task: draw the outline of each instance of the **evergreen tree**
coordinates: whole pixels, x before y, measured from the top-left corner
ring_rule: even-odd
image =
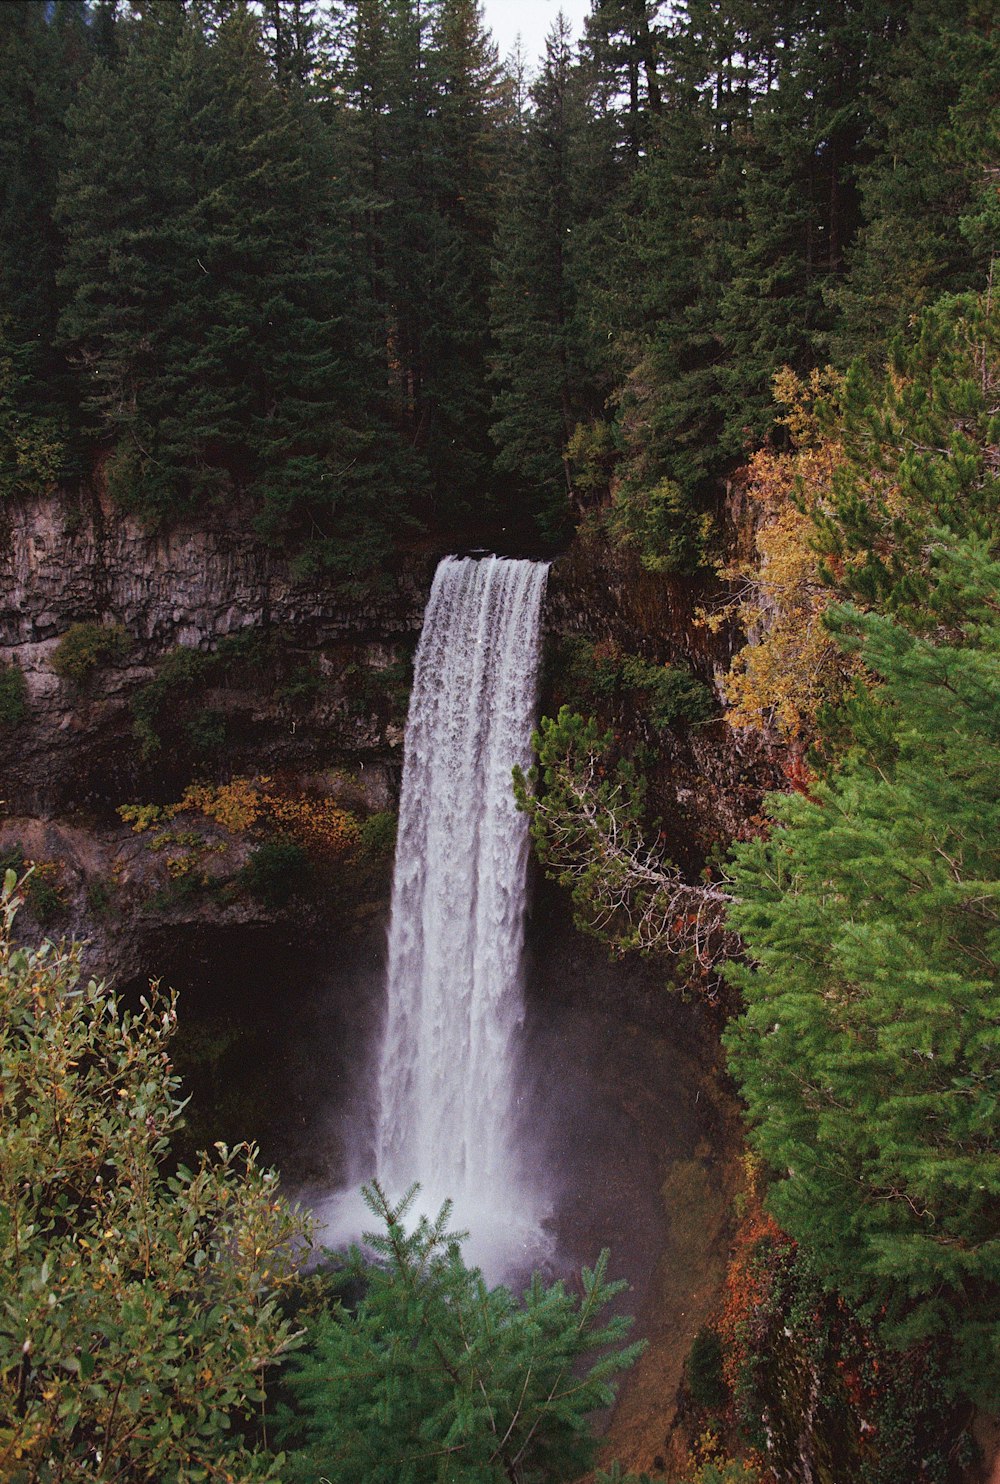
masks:
[[[647,143],[651,124],[661,114],[663,106],[658,35],[656,22],[659,0],[596,0],[586,24],[586,36],[599,73],[615,103],[624,102],[621,134],[623,143],[633,158],[638,158]]]
[[[490,459],[485,378],[489,257],[509,114],[509,97],[476,0],[359,0],[353,6],[343,82],[356,119],[356,188],[364,205],[364,225],[372,291],[382,319],[381,347],[393,421],[420,461],[439,517],[454,520],[480,499]]]
[[[770,84],[755,101],[743,164],[742,230],[730,253],[730,281],[722,300],[720,325],[725,357],[723,446],[730,456],[757,445],[772,428],[771,378],[783,365],[803,374],[822,356],[832,321],[826,290],[843,275],[846,250],[856,234],[859,218],[856,176],[871,125],[873,92],[879,90],[907,0],[887,5],[867,0],[825,0],[825,4],[786,8],[776,26],[767,19],[753,48]]]
[[[116,498],[159,520],[244,491],[254,498],[266,533],[299,545],[343,575],[362,575],[379,561],[392,523],[402,518],[403,462],[380,415],[382,401],[369,305],[354,245],[346,187],[337,168],[339,137],[301,85],[287,87],[267,62],[256,19],[244,4],[211,14],[157,6],[133,19],[122,36],[121,62],[96,66],[74,114],[74,152],[63,181],[62,210],[69,239],[64,281],[70,294],[62,329],[89,380],[88,404],[110,452],[105,474]]]
[[[299,1415],[284,1418],[283,1445],[291,1447],[288,1478],[308,1482],[322,1475],[339,1484],[434,1484],[445,1477],[454,1484],[480,1484],[578,1477],[589,1465],[595,1450],[587,1415],[614,1399],[613,1377],[633,1363],[644,1346],[621,1344],[632,1322],[623,1316],[605,1319],[601,1312],[624,1285],[606,1282],[607,1253],[582,1278],[582,1297],[576,1298],[559,1281],[547,1287],[536,1274],[520,1304],[506,1287],[488,1288],[477,1271],[465,1267],[457,1237],[447,1231],[448,1205],[433,1224],[423,1218],[409,1234],[403,1225],[415,1192],[393,1207],[376,1185],[364,1193],[370,1208],[386,1230],[365,1237],[376,1255],[375,1265],[366,1266],[355,1251],[351,1269],[364,1290],[358,1306],[322,1317],[287,1379]],[[303,1428],[308,1441],[297,1446]]]
[[[949,1349],[949,1367],[963,1393],[995,1406],[1000,1356],[1000,982],[998,810],[1000,631],[995,599],[998,582],[996,472],[997,311],[991,304],[957,300],[927,311],[912,347],[897,347],[893,372],[882,390],[856,379],[848,385],[844,465],[835,478],[833,502],[820,517],[834,577],[875,609],[831,608],[828,620],[845,648],[857,650],[870,676],[829,729],[834,761],[810,793],[771,801],[776,827],[769,839],[736,848],[734,924],[752,961],[731,974],[746,996],[747,1012],[727,1036],[730,1060],[749,1108],[753,1140],[775,1174],[771,1205],[782,1225],[815,1256],[830,1282],[905,1340],[933,1334]]]
[[[519,158],[513,171],[496,245],[496,280],[493,295],[493,375],[498,388],[493,405],[493,428],[499,473],[513,476],[514,488],[506,497],[505,511],[515,522],[531,511],[546,537],[564,536],[571,518],[574,477],[568,446],[578,424],[601,417],[609,387],[602,376],[594,326],[588,323],[582,304],[592,242],[586,224],[603,203],[590,189],[585,161],[593,121],[588,74],[573,66],[568,25],[560,18],[549,35],[543,71],[531,90],[532,105]]]
[[[613,528],[620,539],[638,547],[645,564],[663,570],[692,571],[705,559],[706,510],[727,457],[720,441],[725,421],[721,303],[729,278],[734,239],[740,229],[743,164],[739,146],[748,122],[750,40],[721,7],[692,0],[676,16],[661,42],[665,58],[663,113],[633,184],[633,258],[630,274],[637,309],[632,360],[616,394],[621,459],[617,469]]]
[[[65,0],[51,7],[38,0],[0,7],[0,351],[0,494],[51,489],[67,464],[73,401],[65,364],[54,341],[59,302],[56,277],[61,251],[60,235],[53,218],[58,173],[66,148],[65,118],[72,96],[90,61],[86,5]]]
[[[875,757],[862,746],[808,798],[797,794],[771,802],[777,827],[769,839],[736,849],[734,925],[743,937],[753,964],[732,972],[746,999],[747,1012],[726,1037],[730,1062],[748,1105],[753,1142],[775,1174],[769,1204],[786,1230],[816,1255],[829,1280],[855,1302],[883,1311],[885,1325],[903,1340],[933,1335],[952,1352],[949,1365],[962,1391],[990,1407],[1000,1399],[1000,1101],[1000,943],[996,909],[1000,894],[1000,820],[996,784],[1000,753],[996,698],[1000,684],[1000,632],[994,602],[1000,567],[979,542],[951,542],[940,556],[967,615],[960,634],[948,643],[916,638],[887,616],[841,612],[840,625],[861,637],[864,662],[880,677],[892,733]]]
[[[859,176],[864,224],[847,257],[850,269],[846,282],[831,284],[826,292],[839,313],[831,343],[839,360],[846,363],[861,353],[880,368],[890,336],[939,294],[981,288],[1000,239],[995,190],[990,187],[991,166],[1000,148],[995,102],[1000,72],[1000,47],[989,9],[970,0],[912,0],[899,19],[900,35],[887,67],[885,81],[873,100],[870,140]]]
[[[994,452],[996,440],[995,386],[1000,356],[1000,312],[991,298],[963,297],[943,300],[922,314],[915,333],[892,343],[890,377],[876,379],[859,363],[848,376],[843,399],[843,440],[848,457],[834,475],[831,496],[815,514],[830,581],[867,604],[897,614],[911,627],[924,630],[962,621],[962,599],[936,558],[942,531],[951,536],[972,535],[992,546],[1000,534],[1000,481]]]

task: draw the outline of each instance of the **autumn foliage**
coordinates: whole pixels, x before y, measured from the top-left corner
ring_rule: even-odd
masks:
[[[734,1236],[724,1285],[722,1306],[715,1326],[722,1342],[722,1375],[732,1395],[738,1396],[744,1381],[744,1370],[754,1353],[755,1325],[767,1309],[773,1285],[773,1276],[768,1258],[790,1254],[796,1246],[764,1208],[760,1165],[753,1155],[747,1154],[744,1159],[747,1176],[747,1186],[738,1227]]]
[[[186,814],[200,814],[233,835],[282,835],[295,841],[316,861],[332,861],[345,855],[359,843],[362,828],[358,818],[326,797],[285,790],[268,774],[254,778],[238,777],[224,784],[191,783],[177,803],[168,805],[123,805],[117,813],[137,834],[167,824]]]
[[[780,452],[769,446],[757,452],[747,465],[744,490],[754,534],[752,556],[723,568],[720,574],[734,586],[735,597],[706,621],[716,627],[723,617],[735,618],[748,640],[736,656],[726,681],[730,724],[736,727],[774,726],[788,740],[812,738],[819,708],[839,694],[850,666],[822,621],[834,594],[822,576],[814,512],[828,504],[836,471],[844,451],[828,414],[840,385],[833,372],[815,372],[805,381],[786,368],[775,377],[775,398],[788,409],[783,421],[792,447]]]

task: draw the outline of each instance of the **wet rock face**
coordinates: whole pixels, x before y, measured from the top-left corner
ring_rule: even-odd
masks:
[[[344,598],[330,581],[297,578],[288,562],[253,537],[246,512],[230,511],[162,533],[149,533],[135,517],[104,511],[98,503],[37,499],[6,509],[0,539],[0,663],[18,665],[26,678],[28,717],[3,729],[0,796],[11,810],[55,813],[102,794],[123,796],[149,781],[132,745],[131,697],[154,678],[163,657],[176,647],[209,654],[230,638],[255,632],[275,636],[277,663],[235,686],[215,676],[205,708],[234,717],[257,766],[332,765],[353,753],[397,770],[401,739],[400,708],[375,705],[380,673],[404,670],[417,638],[435,555],[413,557],[386,578],[383,588],[362,600]],[[80,622],[116,626],[127,634],[127,651],[78,682],[59,677],[52,664],[62,636]],[[313,695],[292,694],[278,683],[297,667],[315,671]]]

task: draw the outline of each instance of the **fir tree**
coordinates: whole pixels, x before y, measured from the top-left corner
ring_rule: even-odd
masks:
[[[861,354],[880,369],[888,340],[916,313],[942,294],[982,288],[1000,237],[995,191],[988,182],[1000,145],[994,102],[1000,75],[1000,44],[987,9],[967,0],[917,0],[898,17],[899,32],[881,86],[873,96],[869,139],[859,174],[863,221],[858,237],[846,255],[850,270],[845,282],[831,284],[826,292],[839,313],[831,343],[839,360],[846,363]]]
[[[949,542],[939,558],[963,604],[963,630],[945,643],[914,637],[889,617],[842,610],[838,620],[844,634],[859,636],[863,661],[882,679],[881,704],[891,730],[876,754],[857,744],[841,768],[806,797],[795,795],[771,802],[777,826],[769,840],[737,847],[733,923],[744,939],[753,964],[732,971],[747,1001],[747,1012],[727,1035],[730,1062],[748,1105],[753,1142],[775,1174],[769,1204],[786,1230],[816,1255],[829,1280],[857,1304],[871,1304],[897,1339],[934,1335],[950,1352],[949,1369],[966,1395],[996,1406],[1000,1368],[1000,970],[997,904],[1000,899],[1000,814],[996,786],[1000,755],[996,700],[1000,682],[1000,632],[994,602],[1000,567],[980,542]]]
[[[607,1252],[582,1277],[582,1297],[574,1297],[560,1281],[548,1286],[536,1274],[520,1303],[506,1287],[488,1288],[479,1273],[464,1266],[457,1236],[447,1231],[448,1205],[433,1223],[423,1217],[410,1233],[403,1226],[416,1191],[393,1207],[377,1185],[364,1192],[370,1208],[386,1229],[366,1236],[377,1261],[367,1266],[355,1251],[351,1270],[364,1289],[358,1306],[322,1317],[287,1379],[299,1418],[284,1417],[283,1444],[292,1447],[288,1478],[305,1481],[324,1475],[336,1484],[432,1484],[446,1478],[454,1484],[480,1484],[578,1477],[589,1465],[595,1448],[587,1416],[613,1399],[613,1378],[636,1360],[643,1346],[622,1344],[632,1321],[624,1317],[603,1318],[603,1310],[624,1285],[606,1281]],[[303,1427],[308,1441],[297,1446]]]
[[[74,93],[92,60],[84,3],[43,4],[40,0],[0,7],[0,355],[0,494],[38,492],[52,488],[68,463],[74,400],[65,364],[54,338],[60,303],[56,280],[62,247],[59,230],[53,219],[58,174],[66,149],[66,115]]]
[[[389,525],[402,520],[403,461],[385,424],[370,304],[353,240],[349,193],[339,171],[337,118],[325,120],[303,86],[284,87],[262,48],[258,22],[244,4],[205,17],[171,7],[141,15],[123,32],[121,62],[96,66],[75,113],[74,155],[63,182],[62,207],[69,242],[64,281],[70,294],[62,329],[86,375],[96,431],[111,446],[106,475],[116,498],[161,521],[211,500],[248,493],[258,507],[260,527],[273,538],[308,546],[312,558],[350,576],[363,575],[382,559]]]
[[[556,538],[566,533],[571,517],[574,482],[568,444],[578,424],[602,415],[608,387],[602,385],[594,332],[583,311],[584,280],[589,266],[587,223],[600,202],[588,188],[584,162],[593,121],[587,73],[573,67],[569,28],[560,17],[549,36],[543,70],[531,91],[532,103],[522,148],[516,164],[496,244],[496,280],[493,295],[493,376],[498,388],[494,401],[492,434],[497,446],[497,471],[514,477],[515,488],[507,497],[506,510],[516,521],[527,506],[545,535]]]
[[[909,626],[923,629],[962,621],[962,596],[953,589],[950,574],[937,560],[942,531],[949,537],[972,535],[993,546],[1000,532],[997,495],[1000,479],[996,465],[996,389],[1000,359],[1000,311],[990,297],[965,297],[943,300],[923,313],[912,336],[893,340],[890,377],[876,379],[859,363],[848,376],[844,395],[842,436],[848,458],[834,474],[832,496],[815,515],[829,580],[867,604],[898,614]]]

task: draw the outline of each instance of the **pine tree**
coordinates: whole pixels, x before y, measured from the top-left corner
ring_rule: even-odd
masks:
[[[945,299],[924,312],[909,338],[896,337],[891,348],[890,376],[877,380],[861,363],[855,366],[845,382],[842,435],[848,458],[834,476],[831,496],[816,513],[820,548],[826,554],[828,579],[865,603],[899,615],[909,626],[924,630],[962,620],[962,602],[936,559],[941,535],[972,535],[992,545],[1000,535],[999,477],[995,460],[997,367],[1000,362],[1000,311],[989,296]]]
[[[215,499],[250,495],[265,534],[299,547],[346,577],[363,576],[382,561],[390,528],[404,521],[405,460],[386,424],[371,306],[354,239],[349,182],[343,179],[339,118],[324,116],[302,82],[291,84],[268,62],[255,16],[242,4],[201,12],[157,8],[132,20],[122,34],[120,62],[96,66],[75,112],[74,156],[64,178],[61,208],[69,245],[63,277],[70,296],[61,327],[88,379],[88,405],[111,454],[104,472],[118,500],[160,521]]]
[[[485,373],[489,260],[509,117],[509,97],[476,0],[359,0],[351,6],[349,44],[342,79],[356,124],[355,187],[364,206],[364,229],[372,292],[381,317],[381,348],[393,422],[420,463],[430,499],[427,515],[453,522],[481,500],[490,460]]]
[[[0,263],[0,494],[50,490],[67,467],[73,408],[67,369],[54,339],[60,301],[56,281],[61,250],[60,234],[53,218],[58,172],[65,154],[65,119],[74,91],[89,66],[91,55],[84,3],[43,4],[40,0],[0,8]]]
[[[651,125],[662,114],[663,102],[656,17],[660,0],[597,0],[586,23],[586,37],[599,72],[610,96],[624,102],[621,133],[623,143],[633,158],[638,158],[648,141]]]
[[[514,487],[505,498],[504,513],[517,524],[530,511],[544,534],[552,539],[564,535],[571,519],[574,478],[568,447],[577,425],[601,417],[609,387],[602,374],[594,327],[588,323],[583,306],[591,243],[587,223],[604,203],[589,188],[589,173],[583,163],[593,133],[589,76],[573,66],[569,27],[560,17],[549,36],[542,73],[531,90],[532,104],[522,148],[514,169],[496,243],[496,280],[493,295],[493,376],[498,388],[494,401],[492,434],[497,447],[497,470],[513,477]]]
[[[823,357],[832,323],[828,291],[844,275],[845,253],[856,234],[860,217],[856,179],[872,120],[873,95],[882,87],[887,63],[897,39],[904,0],[886,6],[863,0],[826,0],[823,5],[786,9],[776,27],[767,17],[754,38],[754,51],[770,85],[755,99],[744,158],[743,228],[730,254],[730,282],[722,301],[720,326],[725,353],[723,445],[731,456],[759,443],[772,427],[771,378],[784,364],[804,374]]]
[[[864,225],[847,256],[850,271],[845,282],[831,285],[827,293],[839,312],[831,345],[842,364],[862,353],[877,369],[883,364],[887,341],[916,313],[942,294],[981,289],[1000,238],[995,191],[988,182],[1000,143],[994,103],[1000,72],[1000,47],[988,8],[966,0],[921,0],[906,6],[883,84],[873,97],[870,139],[859,176]]]
[[[377,1185],[365,1192],[368,1205],[385,1230],[365,1236],[377,1260],[368,1266],[355,1251],[351,1270],[364,1291],[358,1306],[322,1317],[290,1371],[288,1386],[296,1401],[296,1419],[285,1416],[282,1443],[291,1449],[287,1478],[305,1481],[324,1475],[336,1484],[434,1484],[445,1477],[454,1484],[492,1484],[537,1478],[574,1478],[587,1469],[595,1450],[587,1416],[614,1399],[613,1377],[632,1364],[644,1346],[622,1344],[632,1321],[621,1316],[605,1320],[601,1313],[624,1285],[606,1281],[607,1252],[582,1277],[582,1297],[574,1297],[560,1281],[548,1286],[535,1274],[520,1304],[506,1287],[488,1288],[479,1273],[464,1266],[457,1236],[447,1231],[448,1205],[433,1223],[424,1218],[408,1233],[404,1224],[416,1191],[393,1207]]]
[[[893,372],[880,390],[867,378],[848,385],[843,465],[834,482],[835,499],[820,515],[835,580],[872,606],[869,612],[834,606],[827,617],[842,646],[860,657],[869,675],[827,729],[831,761],[810,794],[772,800],[772,837],[736,849],[734,926],[743,938],[752,963],[732,970],[748,1010],[727,1036],[730,1061],[748,1105],[754,1142],[775,1174],[770,1204],[784,1227],[813,1254],[833,1285],[878,1315],[898,1339],[937,1335],[963,1393],[995,1405],[1000,1367],[1000,930],[1000,804],[998,800],[1000,655],[994,406],[999,360],[993,304],[957,299],[926,312],[912,346],[897,347]]]
[[[795,795],[771,802],[776,827],[769,840],[736,849],[734,925],[743,937],[753,964],[733,971],[748,1010],[726,1037],[731,1065],[748,1106],[752,1141],[774,1172],[770,1206],[786,1230],[815,1254],[828,1279],[857,1304],[871,1304],[900,1340],[932,1335],[949,1350],[949,1368],[963,1392],[988,1406],[1000,1400],[1000,1100],[1000,936],[998,932],[1000,808],[995,785],[1000,759],[996,698],[1000,685],[1000,632],[994,602],[1000,567],[980,542],[950,542],[940,557],[963,601],[964,630],[952,643],[916,638],[887,616],[841,612],[841,627],[862,639],[861,658],[882,679],[881,699],[891,722],[891,744],[872,757],[862,746],[808,798]]]
[[[729,277],[734,238],[740,229],[743,164],[739,144],[745,130],[749,100],[746,64],[752,47],[727,9],[694,0],[679,11],[660,41],[665,55],[662,115],[632,186],[634,255],[630,273],[638,313],[632,338],[635,353],[616,394],[621,459],[617,468],[613,525],[619,539],[637,547],[646,564],[662,570],[692,571],[702,563],[715,480],[727,464],[721,440],[725,420],[721,302]]]

